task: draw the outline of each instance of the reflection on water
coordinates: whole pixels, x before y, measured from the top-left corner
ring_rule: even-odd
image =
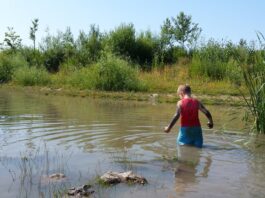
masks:
[[[147,103],[127,102],[55,96],[43,96],[0,89],[0,171],[1,177],[0,186],[3,197],[25,197],[52,196],[54,192],[63,187],[75,186],[86,183],[96,176],[110,170],[118,171],[131,170],[146,177],[150,183],[145,186],[130,186],[120,185],[114,188],[97,189],[96,197],[235,197],[265,197],[264,188],[265,184],[264,179],[265,157],[263,153],[264,147],[264,137],[259,137],[259,148],[251,147],[251,142],[257,138],[235,133],[245,129],[242,120],[243,112],[241,108],[209,106],[215,120],[216,126],[214,130],[203,129],[204,133],[205,146],[201,149],[190,147],[176,147],[176,133],[164,134],[162,129],[171,118],[175,110],[175,105],[163,104],[155,105]],[[42,176],[54,173],[55,172],[63,172],[67,177],[66,181],[48,185],[41,180]],[[202,115],[202,124],[207,122]]]
[[[179,146],[178,144],[177,148],[178,164],[175,173],[176,180],[175,181],[176,190],[178,193],[182,193],[182,197],[184,192],[194,191],[194,186],[199,182],[197,178],[202,177],[207,177],[212,161],[211,156],[209,155],[205,157],[201,156],[202,154],[202,150],[194,147],[186,146]]]

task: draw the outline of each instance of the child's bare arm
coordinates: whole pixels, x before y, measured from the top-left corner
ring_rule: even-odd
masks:
[[[205,108],[201,102],[200,101],[199,106],[200,111],[204,113],[208,120],[208,124],[207,124],[209,128],[213,128],[213,121],[211,113]]]
[[[180,116],[180,102],[178,102],[176,112],[172,119],[172,120],[169,125],[164,128],[164,132],[169,133],[171,129],[175,124],[179,118]]]

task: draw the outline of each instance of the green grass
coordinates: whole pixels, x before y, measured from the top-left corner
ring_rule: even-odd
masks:
[[[189,65],[177,65],[173,66],[169,66],[162,69],[154,70],[150,72],[140,72],[140,78],[147,86],[149,92],[166,93],[176,93],[178,85],[183,84],[189,84],[192,89],[194,94],[201,95],[229,95],[236,96],[241,95],[239,91],[238,86],[236,86],[228,80],[224,79],[225,80],[212,80],[208,78],[203,76],[197,77],[191,77],[189,74]],[[240,88],[245,92],[244,86]]]

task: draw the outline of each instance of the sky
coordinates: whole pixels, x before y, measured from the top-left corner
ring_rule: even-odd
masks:
[[[37,33],[37,40],[39,43],[46,34],[47,28],[52,35],[59,31],[65,31],[66,27],[70,27],[76,38],[80,30],[88,31],[91,24],[97,24],[102,32],[108,31],[113,29],[122,23],[133,23],[137,32],[149,30],[156,34],[160,34],[160,28],[164,20],[168,17],[175,17],[182,11],[186,14],[192,16],[192,21],[199,24],[202,29],[202,37],[206,39],[213,38],[217,40],[230,40],[233,42],[237,42],[242,38],[248,41],[257,40],[256,32],[259,31],[265,35],[265,0],[0,0],[1,9],[0,16],[0,42],[2,42],[8,26],[13,28],[21,36],[23,44],[29,45],[33,42],[29,40],[29,30],[31,25],[31,21],[35,18],[39,18],[39,29]]]

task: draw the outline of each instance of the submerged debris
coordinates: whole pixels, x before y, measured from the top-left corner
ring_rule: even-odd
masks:
[[[47,176],[47,175],[42,176],[42,180],[40,180],[44,183],[57,182],[61,182],[65,180],[66,178],[66,176],[62,173],[56,173],[52,174]]]
[[[124,183],[142,184],[143,185],[147,183],[147,180],[143,177],[133,174],[132,171],[122,172],[121,173],[117,172],[108,171],[108,172],[101,176],[100,178],[104,183],[109,184],[115,184],[123,182]]]
[[[96,191],[92,190],[91,189],[92,186],[90,185],[82,185],[84,186],[77,187],[73,187],[69,189],[68,188],[68,192],[67,194],[72,197],[72,196],[77,198],[78,197],[88,197]]]
[[[66,176],[62,173],[56,173],[49,175],[50,180],[51,179],[58,180],[66,178]]]

